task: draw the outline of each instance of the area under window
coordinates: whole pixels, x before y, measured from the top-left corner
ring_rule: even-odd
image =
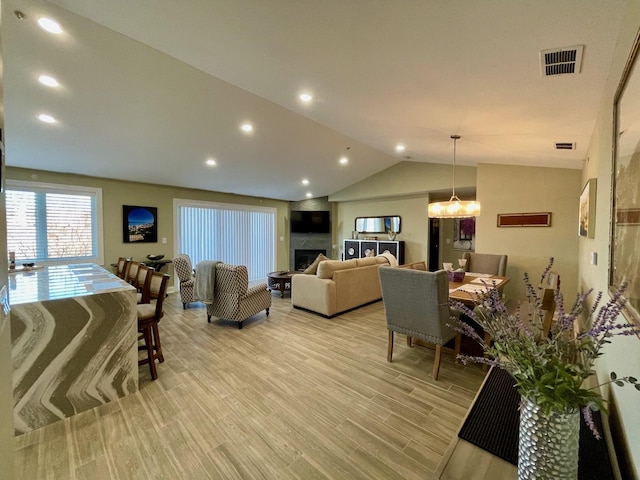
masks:
[[[85,262],[103,264],[102,229],[102,190],[97,188],[7,180],[6,195],[7,252],[15,252],[16,264],[31,262],[41,264]]]
[[[202,202],[174,199],[174,216],[176,220],[176,248],[178,253],[185,253],[189,255],[195,268],[198,262],[205,260],[215,260],[230,264],[247,266],[250,281],[265,279],[268,273],[275,270],[276,256],[276,209],[272,208],[230,204]]]

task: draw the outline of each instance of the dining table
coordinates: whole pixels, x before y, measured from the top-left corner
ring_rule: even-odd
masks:
[[[503,289],[509,282],[511,278],[483,273],[469,272],[465,272],[464,278],[460,281],[456,282],[449,280],[449,296],[450,300],[459,301],[468,305],[472,305],[477,303],[478,294],[485,292],[491,288],[495,288],[502,292]]]

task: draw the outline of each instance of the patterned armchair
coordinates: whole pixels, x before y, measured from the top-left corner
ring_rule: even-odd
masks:
[[[213,302],[207,305],[207,314],[208,322],[211,322],[211,317],[216,317],[226,320],[233,320],[238,322],[238,328],[242,329],[243,321],[265,309],[268,317],[271,304],[271,294],[265,282],[248,289],[248,274],[247,267],[243,265],[232,265],[220,263],[216,265]]]
[[[175,272],[179,280],[179,289],[181,300],[183,304],[183,309],[186,309],[187,304],[195,301],[193,293],[194,291],[194,279],[192,263],[189,256],[185,254],[180,254],[172,260]]]

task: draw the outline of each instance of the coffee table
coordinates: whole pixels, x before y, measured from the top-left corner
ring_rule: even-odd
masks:
[[[300,272],[284,271],[276,271],[268,274],[268,285],[271,290],[275,290],[280,291],[281,298],[284,298],[285,291],[291,291],[292,285],[291,279],[293,275]]]

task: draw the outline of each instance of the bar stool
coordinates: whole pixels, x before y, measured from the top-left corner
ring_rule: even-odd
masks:
[[[131,260],[131,258],[121,257],[119,257],[117,262],[116,265],[116,276],[117,276],[124,279],[127,269],[128,264]]]
[[[124,280],[133,285],[135,285],[138,270],[141,263],[137,261],[130,261],[127,268],[124,276]]]
[[[142,292],[144,288],[148,273],[154,271],[154,269],[145,265],[144,263],[140,263],[137,271],[136,278],[133,285],[137,290],[136,299],[138,304],[142,304]]]
[[[149,364],[152,381],[158,378],[155,360],[160,363],[164,362],[161,346],[158,323],[164,314],[163,309],[163,301],[165,297],[169,279],[169,275],[149,270],[142,293],[142,303],[137,305],[139,340],[142,340],[144,344],[138,347],[139,351],[147,351],[147,357],[138,361],[139,365]],[[154,304],[150,303],[152,296],[158,298]]]

